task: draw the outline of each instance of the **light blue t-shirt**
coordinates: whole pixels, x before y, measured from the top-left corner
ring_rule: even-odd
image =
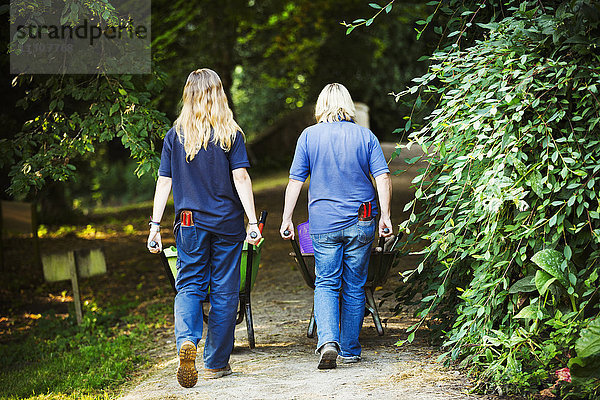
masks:
[[[322,122],[307,128],[303,131],[298,140],[294,157],[290,171],[290,178],[304,182],[310,174],[309,197],[309,217],[310,233],[315,234],[334,232],[348,227],[357,222],[359,205],[363,202],[373,201],[373,214],[377,215],[375,189],[370,178],[390,172],[377,137],[368,129],[346,120],[338,122]]]

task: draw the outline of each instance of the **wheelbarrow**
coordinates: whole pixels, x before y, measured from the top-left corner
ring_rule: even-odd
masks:
[[[377,306],[375,302],[373,293],[375,288],[385,283],[386,279],[398,253],[396,247],[402,235],[400,233],[393,241],[391,246],[388,247],[384,237],[379,238],[378,246],[372,249],[368,269],[368,275],[366,284],[364,288],[366,297],[365,311],[365,315],[370,314],[373,319],[378,335],[383,336],[384,332]],[[301,248],[296,239],[292,239],[291,244],[294,252],[289,254],[294,257],[298,265],[303,278],[306,283],[311,289],[315,290],[315,262],[314,253],[302,252]],[[314,314],[314,304],[310,320],[307,330],[307,337],[313,338],[316,330],[316,324]],[[302,229],[299,224],[298,229]]]
[[[240,264],[240,278],[239,305],[236,321],[236,326],[246,319],[247,333],[250,350],[255,348],[255,341],[251,303],[251,298],[250,294],[253,288],[259,268],[261,249],[265,238],[262,238],[257,245],[251,245],[244,241]],[[175,278],[177,275],[176,260],[177,262],[177,250],[175,246],[171,246],[166,248],[159,254],[167,276],[176,295]],[[261,233],[266,221],[267,212],[262,210],[259,220],[259,229]],[[208,323],[208,317],[203,311],[203,318],[204,322]]]

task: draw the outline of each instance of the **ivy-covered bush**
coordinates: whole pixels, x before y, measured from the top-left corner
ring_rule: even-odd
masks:
[[[600,324],[599,313],[600,215],[600,7],[596,1],[522,3],[504,16],[475,28],[484,30],[483,40],[473,41],[467,49],[454,46],[433,54],[429,73],[415,80],[416,86],[405,93],[433,94],[440,102],[420,130],[411,133],[409,146],[422,146],[429,164],[414,177],[415,200],[405,206],[411,217],[400,225],[416,243],[425,240],[422,263],[404,276],[408,285],[397,289],[397,299],[403,301],[420,291],[419,323],[409,329],[411,342],[416,328],[426,321],[443,339],[447,360],[458,360],[478,376],[481,387],[507,393],[548,389],[574,397],[600,397]]]

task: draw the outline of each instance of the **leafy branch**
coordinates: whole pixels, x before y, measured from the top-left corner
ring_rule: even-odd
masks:
[[[371,18],[367,19],[362,18],[354,20],[352,23],[347,23],[344,21],[339,24],[343,25],[343,26],[347,27],[346,35],[348,35],[356,28],[362,25],[370,26],[377,17],[383,12],[388,13],[392,10],[393,4],[396,0],[392,0],[383,7],[376,3],[370,3],[369,6],[377,10],[378,10]]]

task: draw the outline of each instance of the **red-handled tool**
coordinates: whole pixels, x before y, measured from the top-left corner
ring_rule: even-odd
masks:
[[[266,222],[266,220],[268,213],[266,210],[263,210],[260,215],[259,219],[258,220],[258,229],[261,234],[262,234],[264,226]],[[252,232],[251,231],[250,236],[254,240],[257,236],[256,232]]]
[[[372,203],[370,202],[364,202],[359,206],[358,215],[359,220],[363,221],[367,221],[373,219],[372,210]]]
[[[180,216],[181,226],[187,227],[194,226],[193,215],[192,211],[186,210],[185,210],[181,212]]]
[[[262,235],[262,233],[263,229],[266,222],[266,220],[268,213],[266,210],[262,210],[258,222],[258,228]]]

